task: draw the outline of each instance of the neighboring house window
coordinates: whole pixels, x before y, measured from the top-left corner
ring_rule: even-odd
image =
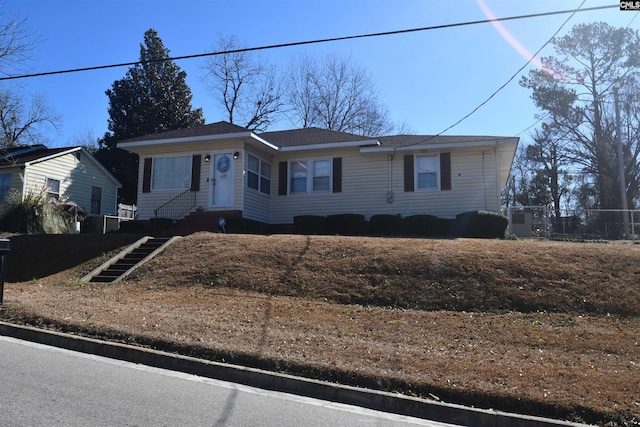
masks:
[[[255,156],[248,154],[247,187],[260,191],[265,194],[270,194],[271,180],[271,165]]]
[[[92,188],[91,199],[91,213],[96,214],[100,214],[101,203],[102,189],[103,188],[93,186]]]
[[[428,156],[418,156],[416,162],[417,188],[422,189],[436,189],[438,186],[438,161],[436,155],[430,155]]]
[[[0,200],[4,199],[8,194],[10,190],[11,180],[11,176],[10,172],[5,174],[0,174]]]
[[[60,192],[60,180],[55,179],[47,178],[46,183],[47,191],[47,195],[50,199],[54,199],[59,200]]]
[[[153,159],[152,169],[151,188],[154,190],[179,189],[186,189],[190,188],[192,175],[192,156],[181,156],[179,157],[161,157]]]

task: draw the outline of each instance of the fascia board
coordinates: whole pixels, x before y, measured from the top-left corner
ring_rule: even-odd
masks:
[[[475,141],[460,143],[421,144],[395,147],[362,147],[360,150],[361,153],[384,153],[398,151],[427,151],[447,149],[465,148],[494,147],[498,145],[517,144],[519,138],[515,137],[513,138],[507,138],[488,141]]]
[[[72,153],[76,151],[79,151],[83,148],[79,147],[75,147],[68,150],[47,156],[36,159],[33,160],[29,162],[25,162],[25,166],[30,166],[36,163],[42,162],[45,161],[58,157]]]
[[[364,145],[372,145],[379,146],[380,144],[378,140],[363,140],[361,141],[343,142],[333,143],[313,144],[309,145],[295,146],[281,147],[278,151],[283,152],[304,151],[326,149],[342,148],[355,147],[361,147]]]
[[[230,139],[241,139],[249,137],[256,137],[250,132],[239,132],[239,133],[207,135],[192,137],[186,137],[152,140],[117,143],[118,148],[127,149],[143,148],[151,146],[171,144],[173,143],[194,142],[199,142],[215,140]]]

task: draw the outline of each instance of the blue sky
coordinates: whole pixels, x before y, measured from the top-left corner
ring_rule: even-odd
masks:
[[[3,0],[0,5],[3,20],[17,13],[40,40],[33,51],[28,71],[33,73],[137,61],[144,31],[155,28],[173,57],[211,51],[218,36],[235,34],[240,41],[250,47],[424,27],[487,19],[477,0],[186,0]],[[455,123],[485,100],[527,62],[526,55],[514,47],[514,40],[533,54],[556,32],[569,14],[502,22],[505,32],[500,33],[492,23],[263,51],[264,58],[285,70],[293,55],[304,52],[321,56],[331,53],[350,56],[355,63],[368,71],[395,123],[405,122],[418,134],[437,134]],[[27,91],[44,95],[49,106],[62,117],[58,132],[51,131],[49,145],[53,147],[72,145],[75,139],[89,133],[99,138],[107,131],[108,101],[105,92],[114,81],[125,76],[128,67],[23,79],[12,83]],[[519,76],[477,112],[445,134],[519,136],[528,141],[528,132],[521,133],[537,121],[529,91],[519,86],[518,81],[533,65],[529,65]],[[483,0],[486,7],[498,18],[577,8],[582,0]],[[604,21],[614,26],[640,29],[638,12],[619,11],[617,0],[587,0],[583,7],[616,6],[610,9],[576,14],[559,33],[564,35],[577,23]],[[204,59],[189,59],[176,62],[187,74],[187,82],[193,93],[193,107],[202,107],[207,123],[224,120],[225,116],[201,80]],[[268,130],[291,128],[288,121]],[[549,45],[540,55],[553,55],[553,49]]]

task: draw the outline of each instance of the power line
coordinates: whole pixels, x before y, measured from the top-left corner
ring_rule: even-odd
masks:
[[[472,115],[488,102],[505,87],[528,66],[539,53],[546,47],[577,12],[589,10],[587,9],[580,9],[582,5],[587,1],[583,0],[579,7],[571,12],[572,13],[562,24],[556,31],[527,61],[523,66],[519,69],[502,85],[485,100],[476,107],[469,113],[453,124],[437,134],[420,141],[404,145],[401,147],[415,146],[426,142],[441,135],[459,124]],[[610,7],[609,5],[604,7]]]
[[[349,40],[374,37],[394,35],[433,30],[489,23],[499,21],[504,21],[525,19],[562,14],[591,11],[619,7],[616,5],[609,6],[600,6],[583,9],[575,9],[522,15],[502,18],[471,21],[417,28],[375,33],[329,38],[286,43],[271,45],[197,54],[180,56],[170,58],[145,61],[143,63],[149,63],[169,61],[174,61],[220,55],[280,48]],[[20,79],[72,73],[130,66],[141,65],[143,61],[130,62],[79,68],[2,77],[0,77],[0,81]]]

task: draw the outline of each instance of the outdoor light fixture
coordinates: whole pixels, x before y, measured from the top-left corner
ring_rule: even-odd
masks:
[[[233,153],[233,158],[236,159],[239,157],[239,151],[238,153],[237,151]]]
[[[211,159],[211,155],[209,154],[207,154],[204,159],[204,161],[208,163],[208,161],[209,163]]]

